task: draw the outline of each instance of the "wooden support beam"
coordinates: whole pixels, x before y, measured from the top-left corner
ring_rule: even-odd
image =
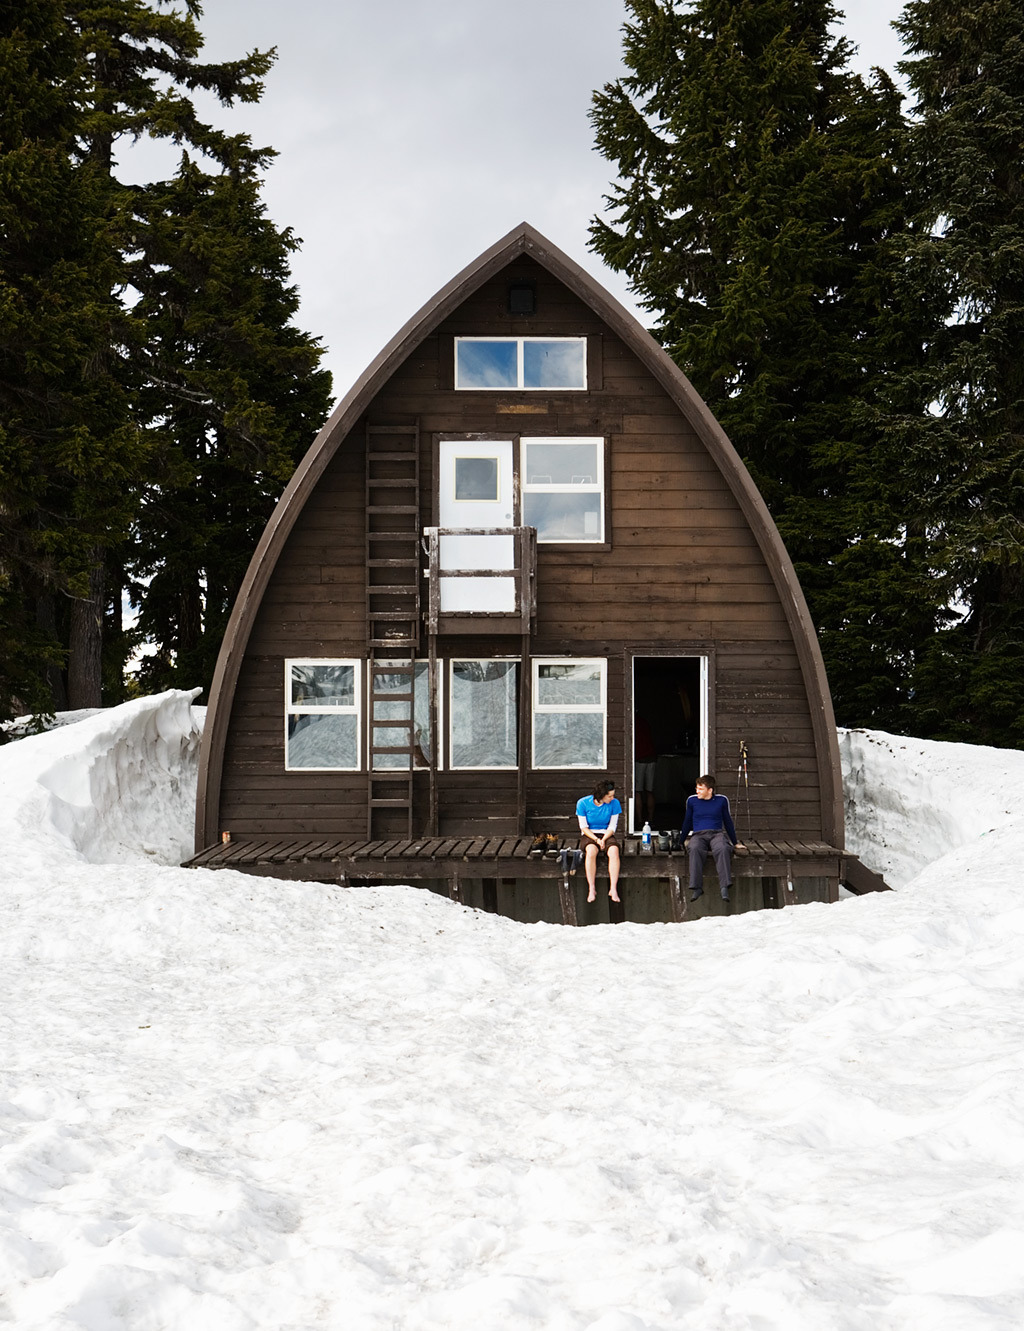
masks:
[[[674,874],[668,880],[673,921],[679,923],[684,922],[687,914],[688,902],[681,886],[681,880],[679,874]]]
[[[563,924],[569,926],[577,926],[578,924],[574,891],[568,870],[562,873],[559,882],[559,893]]]

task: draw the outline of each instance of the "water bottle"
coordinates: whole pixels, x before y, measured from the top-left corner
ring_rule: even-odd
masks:
[[[649,822],[645,821],[641,832],[642,848],[644,852],[649,852],[651,848],[651,840],[652,832]]]

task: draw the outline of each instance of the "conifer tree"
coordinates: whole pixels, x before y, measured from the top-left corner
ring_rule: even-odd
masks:
[[[271,500],[326,415],[330,379],[316,367],[322,352],[316,341],[290,325],[297,301],[287,282],[287,256],[296,241],[268,222],[259,199],[259,176],[274,154],[203,122],[190,95],[204,89],[224,103],[257,100],[273,54],[256,52],[231,63],[202,63],[197,0],[167,12],[168,0],[23,0],[16,15],[8,5],[0,19],[0,94],[4,103],[0,204],[0,515],[6,550],[0,568],[0,639],[26,644],[0,685],[0,712],[24,706],[99,704],[104,620],[108,628],[107,700],[118,701],[128,636],[118,631],[123,582],[152,577],[156,592],[144,626],[157,634],[157,661],[178,663],[159,677],[206,683],[239,563]],[[179,512],[198,497],[228,513],[202,522],[192,541],[220,539],[216,578],[178,588],[187,518]],[[183,148],[182,166],[175,180],[151,185],[131,180],[119,146],[144,136],[166,140]],[[164,587],[178,587],[175,608],[158,609]],[[165,263],[180,264],[180,277],[168,276]]]
[[[110,545],[125,537],[131,517],[130,494],[140,460],[138,432],[130,421],[124,366],[126,320],[115,295],[119,264],[111,244],[108,193],[103,173],[78,158],[78,111],[89,90],[79,47],[56,0],[30,0],[15,13],[7,6],[0,20],[0,647],[0,715],[21,709],[44,711],[64,703],[61,645],[96,593],[96,571]]]
[[[141,509],[129,561],[143,636],[158,647],[143,663],[140,676],[147,688],[209,684],[227,618],[250,558],[275,501],[330,407],[330,373],[317,369],[321,346],[290,323],[299,305],[295,287],[288,285],[288,258],[297,241],[267,220],[254,171],[242,167],[212,176],[185,155],[176,179],[141,190],[134,201],[135,255],[129,269],[131,284],[143,294],[134,309],[145,349],[145,385],[139,401],[150,430],[161,439],[160,464]]]
[[[891,427],[907,458],[908,500],[922,515],[933,554],[954,581],[963,618],[937,640],[916,698],[926,734],[998,744],[1024,745],[1024,356],[1024,12],[1015,0],[988,0],[983,4],[949,0],[911,0],[897,26],[911,58],[900,65],[917,100],[909,141],[916,208],[912,226],[900,248],[900,302],[917,311],[927,332],[924,362],[893,381],[903,397]],[[916,400],[930,408],[918,414],[906,408]]]
[[[877,378],[896,342],[874,334],[887,299],[879,258],[885,243],[904,223],[904,195],[897,175],[902,126],[899,95],[880,71],[871,85],[848,70],[849,44],[831,33],[839,12],[825,0],[626,0],[634,20],[624,28],[627,76],[595,96],[593,114],[599,149],[619,170],[608,201],[613,219],[592,224],[592,246],[611,266],[627,273],[642,304],[656,317],[654,332],[701,392],[751,470],[794,558],[822,643],[839,718],[847,723],[899,726],[910,703],[912,661],[921,643],[931,635],[941,598],[908,535],[888,442],[869,411]]]

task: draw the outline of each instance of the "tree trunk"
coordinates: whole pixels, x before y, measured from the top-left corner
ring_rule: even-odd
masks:
[[[51,663],[45,666],[45,677],[52,696],[53,709],[57,713],[68,709],[67,694],[62,670],[57,664]],[[51,593],[36,598],[36,621],[38,625],[59,642],[57,626],[55,600]]]
[[[89,596],[72,602],[69,642],[68,681],[68,707],[73,709],[101,707],[102,703],[102,628],[105,605],[104,588],[105,579],[102,558],[97,550],[97,561],[89,573]]]

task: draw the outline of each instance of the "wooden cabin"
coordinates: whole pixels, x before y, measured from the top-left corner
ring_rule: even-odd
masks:
[[[351,388],[299,466],[262,536],[232,615],[216,670],[202,752],[194,863],[333,882],[420,882],[517,918],[580,921],[607,917],[607,903],[586,907],[584,887],[529,854],[532,834],[548,831],[575,845],[575,801],[605,775],[615,780],[630,835],[645,819],[633,790],[634,733],[644,726],[656,749],[654,827],[676,829],[698,773],[715,771],[749,853],[737,859],[733,910],[835,897],[846,867],[838,748],[822,658],[802,594],[775,525],[735,450],[683,373],[620,305],[565,254],[525,223],[487,250],[412,318]],[[679,919],[685,913],[685,855],[657,848],[645,855],[631,836],[624,861],[624,919]],[[695,913],[722,909],[710,890]]]

